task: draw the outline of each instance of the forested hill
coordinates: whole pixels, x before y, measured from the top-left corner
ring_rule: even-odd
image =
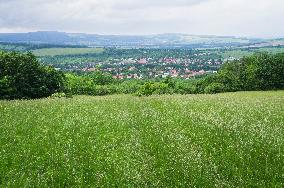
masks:
[[[0,34],[0,42],[19,43],[45,44],[68,45],[76,45],[99,46],[109,47],[113,46],[126,47],[169,47],[174,48],[178,47],[199,48],[224,47],[236,47],[256,45],[266,45],[264,44],[273,45],[273,44],[280,45],[284,45],[284,41],[281,39],[268,40],[262,39],[234,37],[214,36],[191,35],[185,34],[169,34],[147,35],[142,36],[118,35],[99,35],[95,34],[73,33],[69,33],[53,31],[37,31],[39,32],[19,33],[4,33]]]

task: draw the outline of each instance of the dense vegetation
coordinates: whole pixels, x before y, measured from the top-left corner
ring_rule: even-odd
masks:
[[[64,48],[45,48],[33,50],[33,53],[37,56],[54,56],[67,55],[78,54],[76,55],[83,54],[96,54],[101,53],[105,50],[102,48],[81,48],[69,48],[71,47],[67,48],[68,47]]]
[[[230,62],[224,64],[216,74],[209,75],[204,78],[187,80],[177,79],[173,79],[169,77],[165,79],[148,80],[136,81],[138,80],[119,81],[112,79],[111,75],[98,71],[80,76],[72,75],[67,75],[67,88],[74,94],[82,94],[101,95],[119,93],[135,93],[141,95],[164,94],[170,94],[174,93],[187,94],[210,93],[214,93],[238,91],[263,90],[284,89],[284,53],[275,54],[263,53],[256,53],[254,55]]]
[[[14,43],[4,42],[0,42],[0,48],[1,50],[10,51],[17,51],[24,52],[37,50],[44,49],[49,49],[58,48],[62,49],[69,48],[87,48],[87,46],[77,45],[57,45],[53,44],[37,43],[39,44],[33,43]]]
[[[64,88],[64,75],[53,68],[49,66],[42,66],[33,54],[29,53],[26,54],[14,52],[0,52],[0,99],[12,99],[25,98],[29,99],[32,98],[36,98],[47,97],[56,92],[62,91]]]
[[[59,53],[54,50],[54,48],[35,50],[34,52],[39,55],[38,58],[45,64],[54,66],[64,71],[78,71],[85,70],[89,68],[93,68],[99,65],[106,72],[110,71],[114,75],[120,74],[125,75],[132,75],[134,74],[143,75],[143,78],[153,78],[164,73],[169,73],[169,70],[175,70],[178,72],[178,76],[186,76],[186,70],[197,71],[203,70],[211,72],[219,69],[222,64],[228,60],[240,59],[244,56],[249,56],[256,52],[267,51],[273,53],[279,52],[284,52],[284,47],[275,47],[273,48],[263,48],[229,49],[152,49],[123,49],[107,48],[103,51],[100,49],[81,49],[75,50],[75,49],[68,51],[68,48],[63,48],[58,51],[67,53]],[[148,63],[142,65],[139,61],[144,58]]]
[[[283,112],[284,96],[284,91],[267,92],[246,92],[228,93],[213,95],[168,95],[149,97],[135,97],[128,95],[117,95],[101,97],[77,96],[71,99],[50,99],[15,101],[0,101],[0,187],[284,187],[284,155],[284,116]]]
[[[224,64],[218,72],[218,74],[207,77],[199,83],[201,90],[204,89],[204,92],[209,91],[209,93],[213,92],[234,91],[264,90],[280,89],[284,89],[284,53],[275,54],[261,53],[257,53],[253,55],[248,57],[228,63]]]
[[[250,92],[240,92],[211,95],[202,95],[204,93],[214,93],[234,91],[263,90],[284,90],[284,53],[258,53],[223,64],[216,74],[211,74],[186,80],[171,77],[150,79],[114,79],[111,73],[104,72],[102,66],[97,66],[94,72],[61,72],[50,66],[44,66],[32,53],[0,52],[0,99],[29,99],[51,97],[37,100],[0,100],[0,187],[283,187],[284,165],[283,151],[284,147],[284,116],[283,111],[284,91]],[[40,53],[63,53],[77,51],[66,47],[65,51],[41,50]],[[67,97],[72,95],[114,95],[101,97],[81,96]],[[90,50],[91,55],[110,52],[108,49],[102,52]],[[201,95],[176,95],[178,94],[201,94]],[[115,95],[113,94],[133,94],[137,95]],[[172,94],[158,96],[160,94]]]
[[[40,64],[34,55],[30,53],[24,54],[16,52],[1,52],[0,57],[0,99],[37,98],[49,96],[57,92],[78,95],[89,95],[126,94],[148,95],[157,94],[171,94],[175,93],[184,94],[213,93],[237,91],[260,90],[284,89],[284,53],[273,54],[267,53],[259,53],[231,62],[223,64],[217,74],[213,74],[203,77],[186,80],[182,79],[175,79],[168,77],[164,79],[160,78],[152,79],[135,80],[131,79],[127,80],[118,80],[113,78],[111,74],[101,71],[99,66],[94,72],[77,73],[62,73],[49,66],[44,66]]]

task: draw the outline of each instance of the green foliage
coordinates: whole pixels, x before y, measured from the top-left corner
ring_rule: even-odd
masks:
[[[67,93],[70,93],[74,95],[92,95],[94,88],[94,83],[92,79],[87,77],[79,76],[72,74],[65,74],[66,78],[66,85],[65,89]]]
[[[247,92],[225,93],[213,95],[170,95],[143,97],[134,97],[130,95],[118,95],[98,97],[82,96],[76,96],[71,99],[49,99],[14,101],[0,101],[0,187],[284,187],[284,159],[284,116],[283,112],[284,104],[284,91],[269,91],[267,92]]]
[[[174,88],[176,83],[174,82],[173,78],[172,78],[169,76],[168,76],[161,82],[166,84],[169,86],[167,87]]]
[[[218,82],[224,85],[224,91],[237,91],[241,89],[243,84],[240,79],[241,68],[240,63],[239,61],[232,61],[234,62],[226,63],[223,65],[222,66],[218,72],[218,73],[217,77],[216,75],[213,82]]]
[[[158,78],[155,80],[124,80],[120,81],[113,78],[111,74],[103,72],[99,66],[95,72],[86,72],[80,75],[67,73],[65,76],[60,72],[49,66],[43,66],[39,63],[34,55],[30,53],[25,54],[17,52],[0,52],[0,99],[37,98],[46,97],[58,92],[63,92],[68,94],[81,95],[99,95],[118,94],[122,93],[127,94],[137,94],[141,96],[147,96],[155,94],[170,94],[174,93],[185,94],[212,93],[238,91],[284,89],[284,53],[275,54],[263,53],[258,53],[232,62],[228,62],[221,66],[217,74],[208,75],[204,77],[188,80],[175,79],[170,77],[163,79]],[[104,51],[105,55],[110,54],[119,53],[115,55],[131,55],[129,50],[123,50],[117,51],[109,49]],[[180,53],[184,53],[188,51],[175,51]],[[145,51],[137,50],[140,53]],[[148,71],[149,67],[144,69]]]
[[[185,94],[195,94],[196,92],[196,86],[194,82],[193,81],[189,81],[179,80],[180,81],[176,82],[174,89],[174,93]]]
[[[228,63],[224,64],[219,71],[217,75],[209,76],[201,80],[196,84],[197,88],[197,93],[207,92],[212,89],[212,84],[214,84],[213,86],[217,86],[216,84],[218,83],[222,85],[222,91],[242,91],[259,90],[263,90],[284,89],[284,53],[279,54],[257,53],[253,55]],[[205,90],[204,88],[209,87]]]
[[[212,83],[208,85],[204,90],[205,93],[209,94],[213,94],[220,93],[224,91],[224,85],[220,83]]]
[[[94,91],[93,95],[101,96],[105,95],[109,95],[117,93],[117,87],[114,85],[96,85]]]
[[[149,96],[153,94],[155,90],[155,86],[154,83],[150,82],[146,82],[141,88],[138,93],[139,96],[146,95],[144,96]]]
[[[240,72],[232,71],[232,74],[239,75],[239,80],[242,85],[239,90],[263,90],[280,89],[284,88],[283,82],[284,84],[284,53],[280,54],[257,53],[252,56],[243,58],[239,62],[239,66]]]
[[[102,48],[69,48],[66,47],[62,48],[49,48],[37,49],[32,52],[37,56],[50,56],[67,55],[86,54],[98,54],[103,52],[105,50]]]
[[[154,94],[158,95],[165,94],[171,94],[173,93],[173,89],[169,87],[169,85],[165,83],[161,82],[162,83],[156,82],[146,82],[140,89],[137,94],[139,95],[137,96],[149,96]]]
[[[12,96],[16,89],[17,88],[13,87],[12,82],[12,78],[9,76],[6,75],[0,79],[0,99],[8,99],[10,95],[11,96]]]
[[[157,80],[153,81],[149,80],[143,81],[132,80],[128,81],[115,81],[110,74],[104,73],[101,71],[96,71],[90,74],[83,76],[75,76],[75,81],[77,78],[77,83],[68,84],[73,94],[82,94],[101,95],[125,93],[126,94],[135,93],[141,96],[149,96],[155,94],[170,94],[174,93],[185,94],[212,93],[240,91],[259,90],[284,89],[284,53],[280,54],[256,53],[254,55],[230,62],[225,63],[220,69],[217,74],[213,74],[194,80],[187,80],[175,79],[168,77],[162,80]]]
[[[31,53],[27,53],[25,54],[17,52],[0,52],[0,99],[8,99],[31,98],[38,98],[50,96],[50,95],[63,89],[64,85],[64,75],[51,67],[45,67],[39,64],[35,56]]]
[[[118,91],[118,93],[129,94],[133,94],[138,92],[136,91],[139,91],[143,85],[144,84],[143,81],[139,80],[124,80],[124,81],[120,83],[117,85]]]
[[[103,95],[107,95],[116,93],[120,93],[117,85],[111,84],[109,84],[113,82],[112,76],[110,80],[109,75],[99,72],[95,72],[97,73],[87,75],[79,76],[75,74],[66,74],[67,81],[66,84],[66,90],[67,94],[69,92],[74,95],[96,95],[100,96]]]
[[[107,85],[115,82],[115,80],[113,79],[111,74],[102,72],[101,70],[98,70],[88,74],[88,78],[89,76],[92,80],[93,79],[94,84],[99,85]]]

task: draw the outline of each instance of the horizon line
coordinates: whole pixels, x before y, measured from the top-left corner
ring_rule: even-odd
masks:
[[[99,33],[81,32],[66,31],[54,30],[29,30],[31,31],[27,31],[3,32],[0,31],[0,34],[26,34],[30,33],[47,32],[61,33],[72,34],[82,34],[93,35],[112,36],[144,36],[163,35],[183,35],[196,36],[215,37],[222,37],[241,38],[260,39],[275,39],[284,38],[284,36],[272,36],[268,37],[260,36],[239,35],[227,35],[209,34],[195,34],[191,33],[173,32],[158,33],[144,34],[123,34],[119,33],[115,34]]]

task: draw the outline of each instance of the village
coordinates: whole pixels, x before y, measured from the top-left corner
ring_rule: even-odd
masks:
[[[157,59],[153,58],[128,58],[126,59],[122,58],[120,59],[112,59],[106,62],[93,63],[89,63],[87,67],[82,68],[81,71],[86,72],[90,72],[94,71],[99,70],[110,73],[115,79],[137,79],[162,78],[169,77],[187,79],[194,77],[201,76],[210,73],[216,73],[220,65],[224,63],[219,59],[210,59],[206,60],[198,58],[161,58]]]

